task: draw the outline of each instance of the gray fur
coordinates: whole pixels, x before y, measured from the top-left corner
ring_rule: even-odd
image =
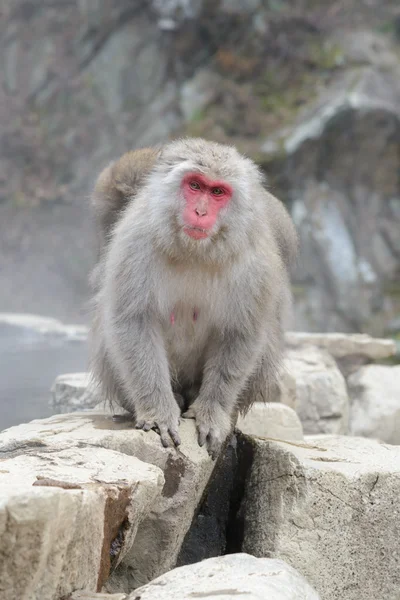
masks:
[[[180,411],[176,398],[184,397],[189,406],[185,416],[195,418],[201,445],[206,443],[211,454],[215,456],[231,430],[238,410],[246,411],[255,400],[269,400],[269,389],[275,385],[282,358],[284,318],[291,304],[289,269],[297,254],[297,238],[291,219],[281,203],[265,190],[261,173],[253,162],[239,154],[236,149],[199,139],[185,139],[172,142],[163,148],[135,196],[125,202],[97,267],[94,325],[92,331],[93,375],[100,383],[104,396],[116,402],[135,415],[137,426],[146,430],[157,426],[164,445],[171,436],[175,444],[179,443],[178,427]],[[182,231],[183,198],[180,189],[182,178],[188,171],[197,171],[212,178],[225,179],[235,190],[228,207],[222,209],[210,239],[193,240]],[[97,192],[96,203],[102,202],[101,196]],[[171,312],[176,321],[171,324]]]

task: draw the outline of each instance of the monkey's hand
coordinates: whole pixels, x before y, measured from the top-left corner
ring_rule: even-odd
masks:
[[[183,415],[184,418],[195,418],[198,434],[198,442],[201,447],[207,442],[207,449],[213,460],[216,459],[231,429],[231,416],[222,408],[220,404],[216,402],[212,403],[202,401],[198,398]]]
[[[160,411],[160,414],[155,415],[153,410],[143,411],[137,414],[135,428],[147,431],[153,429],[157,431],[161,438],[162,445],[165,447],[170,447],[170,440],[172,439],[174,445],[179,446],[181,442],[179,434],[179,420],[180,412],[178,406],[174,402],[175,406],[167,406],[165,411]]]

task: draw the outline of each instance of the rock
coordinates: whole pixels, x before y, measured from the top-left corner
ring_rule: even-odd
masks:
[[[400,333],[400,316],[398,316],[393,319],[387,324],[387,332],[395,335]],[[399,343],[396,344],[397,351],[400,355]],[[396,339],[395,343],[398,342]]]
[[[378,598],[397,599],[400,588],[399,558],[400,554],[400,515],[397,508],[400,491],[400,447],[384,445],[369,439],[335,436],[314,436],[306,438],[306,443],[270,442],[252,438],[253,461],[242,507],[244,527],[243,551],[259,556],[283,559],[302,574],[325,600],[374,600]]]
[[[177,29],[186,19],[195,19],[201,11],[203,6],[203,0],[152,0],[151,3],[152,8],[158,18],[158,25],[160,29],[169,31]]]
[[[269,438],[285,440],[303,440],[303,429],[299,418],[295,411],[284,404],[273,402],[266,404],[257,401],[252,407],[245,417],[240,416],[237,423],[237,428],[245,434]]]
[[[244,2],[241,0],[222,0],[220,5],[220,9],[228,15],[241,15],[252,14],[256,13],[259,8],[260,10],[261,0],[247,0]]]
[[[1,554],[0,575],[2,598],[28,600],[51,600],[62,597],[79,588],[100,589],[109,574],[111,564],[116,565],[133,544],[139,524],[151,510],[156,498],[162,491],[164,480],[161,470],[131,456],[97,447],[56,447],[51,444],[51,432],[47,436],[40,431],[41,423],[37,422],[36,437],[8,439],[7,431],[0,439],[2,459],[0,473],[0,536]]]
[[[350,376],[347,381],[350,399],[350,431],[351,435],[371,437],[387,443],[400,445],[400,366],[368,365],[361,368]]]
[[[2,6],[2,23],[8,34],[0,41],[6,82],[0,90],[1,137],[4,142],[0,150],[0,237],[2,241],[1,306],[8,310],[32,310],[82,322],[87,319],[88,273],[96,259],[93,240],[93,224],[86,201],[97,173],[110,161],[131,148],[165,141],[181,123],[176,77],[169,74],[174,55],[158,26],[151,2],[132,4],[132,0],[121,0],[109,10],[105,4],[83,0],[58,13],[53,6],[41,7],[18,0]],[[76,101],[65,110],[63,99],[72,89]],[[48,207],[38,215],[29,211],[40,203]],[[11,93],[17,101],[4,103],[4,97]],[[46,115],[46,127],[42,126],[40,115]],[[24,71],[24,92],[19,83]],[[64,71],[60,79],[56,74]]]
[[[90,409],[95,407],[102,403],[96,391],[95,387],[91,385],[90,374],[85,371],[80,373],[71,373],[58,376],[52,386],[51,390],[52,396],[50,404],[56,410],[62,413],[72,412],[77,410]]]
[[[283,561],[260,558],[240,553],[205,560],[190,566],[179,567],[164,575],[147,585],[136,590],[128,598],[132,600],[138,599],[145,600],[186,600],[190,598],[204,598],[215,599],[219,597],[252,600],[266,599],[271,600],[292,600],[296,599],[313,600],[318,600],[318,595],[310,586],[301,575]]]
[[[360,30],[345,31],[341,30],[335,33],[335,40],[342,50],[345,60],[361,65],[371,64],[384,69],[396,68],[398,65],[398,57],[391,46],[389,37],[372,31],[359,29]]]
[[[204,69],[200,69],[193,78],[184,83],[181,89],[181,93],[180,106],[185,120],[189,122],[199,117],[208,104],[214,100],[218,92],[218,88],[220,81],[220,77],[215,73],[210,70]]]
[[[1,443],[11,448],[15,445],[24,448],[45,444],[46,452],[50,453],[54,450],[91,447],[97,450],[105,449],[130,456],[159,467],[164,473],[165,483],[162,493],[149,509],[149,515],[139,527],[131,553],[127,553],[106,584],[106,592],[127,592],[151,580],[174,566],[184,538],[190,526],[215,464],[208,455],[205,449],[198,446],[194,421],[182,419],[180,430],[182,443],[179,449],[163,448],[158,435],[152,431],[147,433],[134,429],[133,422],[121,416],[115,422],[110,415],[91,411],[57,416],[11,428],[3,432],[0,437]]]
[[[181,566],[198,562],[205,559],[233,552],[233,539],[235,532],[231,530],[229,523],[232,511],[232,506],[236,501],[236,497],[241,495],[243,488],[242,474],[237,459],[237,438],[233,435],[224,455],[218,462],[209,485],[193,522],[184,540],[175,566]]]
[[[126,600],[127,598],[126,594],[117,594],[97,593],[87,592],[84,591],[80,592],[74,592],[67,600]]]
[[[299,349],[288,350],[285,362],[286,370],[294,377],[296,386],[296,410],[306,434],[321,433],[348,433],[348,397],[345,380],[331,355],[326,351],[315,347],[309,346]],[[284,395],[280,400],[286,404]]]
[[[369,362],[391,357],[396,354],[396,345],[394,340],[375,338],[365,334],[325,333],[293,332],[286,333],[286,343],[289,348],[300,348],[306,345],[316,346],[326,350],[336,359],[344,359],[354,357],[361,357]]]
[[[400,93],[399,62],[394,49],[392,65],[367,66],[342,70],[304,110],[300,111],[292,124],[268,138],[262,146],[266,163],[275,160],[276,178],[280,185],[275,194],[287,198],[299,233],[302,252],[294,277],[296,300],[295,306],[296,328],[314,331],[366,331],[381,334],[396,312],[397,277],[400,240],[398,233],[400,221],[400,204],[397,180],[395,176],[399,143],[392,140],[400,124]]]

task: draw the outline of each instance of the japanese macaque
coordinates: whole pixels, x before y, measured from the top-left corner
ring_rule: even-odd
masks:
[[[120,159],[103,170],[97,180],[92,197],[92,206],[96,220],[99,251],[103,248],[107,238],[123,207],[137,192],[144,179],[154,165],[156,159],[159,154],[159,150],[155,148],[145,148],[125,153]]]
[[[254,401],[267,400],[276,383],[283,351],[283,331],[291,303],[289,270],[297,254],[297,238],[292,221],[282,203],[265,190],[261,173],[255,164],[232,147],[199,139],[189,138],[171,142],[160,148],[128,153],[102,172],[96,186],[93,201],[99,224],[102,249],[96,276],[95,312],[92,335],[93,373],[105,397],[115,401],[134,416],[138,429],[159,431],[163,445],[180,444],[179,423],[182,408],[184,417],[196,419],[199,445],[205,445],[214,458],[234,426],[239,411],[245,412]]]

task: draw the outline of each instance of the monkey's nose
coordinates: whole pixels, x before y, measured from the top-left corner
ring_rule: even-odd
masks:
[[[205,208],[201,209],[196,207],[195,210],[196,215],[199,216],[206,216],[207,214],[207,210]]]

